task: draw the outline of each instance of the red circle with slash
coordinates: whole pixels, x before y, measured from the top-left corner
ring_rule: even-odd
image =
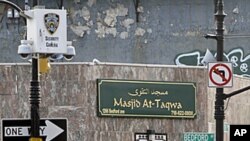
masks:
[[[232,77],[232,73],[230,69],[227,65],[223,64],[217,64],[213,66],[210,71],[209,74],[210,79],[212,82],[213,83],[216,85],[221,86],[223,86],[230,82],[230,81]],[[214,80],[212,74],[215,73],[221,77],[223,81],[223,83],[219,83]],[[217,68],[218,67],[224,67],[225,69],[225,71],[227,71],[229,75],[228,74],[228,78],[227,78],[220,72],[219,71]]]

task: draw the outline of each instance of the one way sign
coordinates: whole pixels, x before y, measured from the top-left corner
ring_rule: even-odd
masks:
[[[31,125],[30,119],[3,119],[2,122],[2,141],[28,141],[30,137],[31,129],[30,127]],[[43,141],[67,141],[67,119],[41,119],[40,122],[40,135],[43,139]]]

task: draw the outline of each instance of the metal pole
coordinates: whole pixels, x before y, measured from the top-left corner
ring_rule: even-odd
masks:
[[[147,140],[150,141],[155,141],[155,130],[147,130]]]
[[[19,12],[23,12],[24,11],[20,8],[22,7],[20,7],[14,3],[6,0],[0,0],[0,3],[6,4],[11,6]]]
[[[40,87],[39,83],[38,66],[38,60],[37,58],[38,56],[33,55],[32,60],[32,79],[30,83],[30,95],[31,113],[31,138],[35,137],[39,137],[40,136],[39,132],[40,128],[39,129],[40,123],[39,105],[40,103]]]
[[[33,7],[39,5],[39,0],[33,0]]]
[[[30,99],[31,111],[30,115],[31,121],[31,130],[30,141],[41,141],[40,134],[40,115],[39,111],[40,97],[40,90],[39,73],[39,68],[38,62],[39,54],[32,54],[32,79],[30,83]],[[37,6],[36,0],[33,0],[33,8],[36,4]]]
[[[234,91],[228,94],[225,94],[225,99],[228,98],[232,97],[233,96],[241,93],[250,89],[250,86],[246,86],[248,87],[245,87],[241,89]]]
[[[64,6],[63,0],[61,0],[59,8],[62,9],[63,9],[63,4]]]
[[[223,127],[225,115],[224,112],[224,99],[223,94],[224,96],[224,92],[223,88],[216,88],[216,95],[215,106],[215,110],[214,117],[216,121],[216,141],[223,141],[224,134]],[[224,4],[223,0],[218,0],[217,7],[217,13],[216,11],[215,16],[217,23],[217,30],[216,28],[217,35],[216,33],[217,39],[217,61],[223,61],[223,57],[224,39],[224,19],[226,15],[223,10],[224,6]]]

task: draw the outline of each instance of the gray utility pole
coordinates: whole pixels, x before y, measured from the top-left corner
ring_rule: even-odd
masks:
[[[217,23],[216,34],[217,35],[211,34],[206,34],[204,37],[208,39],[216,39],[217,43],[217,56],[216,60],[219,62],[221,62],[223,61],[224,43],[224,19],[226,15],[224,11],[224,4],[223,0],[214,0],[215,4],[215,12],[216,10],[215,16],[214,14]],[[224,112],[224,100],[226,99],[223,88],[216,88],[216,93],[215,108],[214,117],[216,121],[216,141],[223,141],[224,134],[224,130],[223,128],[225,115]]]
[[[30,83],[30,105],[31,105],[30,109],[31,113],[30,112],[31,124],[31,139],[35,137],[36,138],[40,138],[40,132],[39,134],[40,128],[40,117],[39,106],[41,98],[40,97],[40,85],[38,71],[38,55],[36,54],[32,54],[32,79]],[[33,0],[33,7],[37,5],[37,1],[35,0]]]
[[[215,14],[215,18],[217,22],[217,27],[216,32],[217,32],[216,36],[217,42],[217,61],[223,61],[224,37],[224,19],[226,15],[224,12],[224,4],[223,0],[218,0],[217,3],[217,11]],[[224,112],[224,100],[223,96],[224,92],[223,88],[216,88],[216,95],[215,106],[215,110],[214,117],[216,121],[216,141],[223,141],[224,134],[224,130],[223,128],[225,115]]]

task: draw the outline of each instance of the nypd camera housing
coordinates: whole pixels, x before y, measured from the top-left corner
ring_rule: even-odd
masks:
[[[59,54],[63,54],[65,58],[70,59],[72,59],[75,54],[75,49],[72,45],[72,42],[68,43],[67,38],[67,19],[66,10],[62,9],[47,9],[39,7],[31,10],[24,11],[25,16],[26,14],[27,26],[27,40],[23,40],[20,45],[18,51],[18,53],[24,57],[27,57],[24,55],[28,53],[33,54],[44,54],[50,56],[48,55]]]

